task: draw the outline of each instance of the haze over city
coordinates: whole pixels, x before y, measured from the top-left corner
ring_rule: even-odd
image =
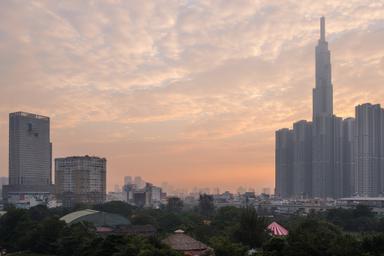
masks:
[[[319,36],[319,16],[327,17],[327,38],[332,55],[332,73],[334,96],[334,113],[344,117],[353,116],[355,105],[364,102],[383,103],[384,65],[384,1],[324,1],[317,3],[310,1],[146,1],[69,1],[62,2],[34,1],[1,1],[0,6],[0,83],[0,175],[8,175],[8,114],[19,110],[50,116],[54,157],[73,155],[96,155],[108,158],[108,186],[111,190],[114,184],[122,184],[124,175],[139,175],[155,184],[166,181],[176,187],[217,187],[234,190],[240,186],[257,188],[274,187],[274,131],[282,127],[290,127],[294,120],[311,119],[312,89],[314,85],[314,48]]]

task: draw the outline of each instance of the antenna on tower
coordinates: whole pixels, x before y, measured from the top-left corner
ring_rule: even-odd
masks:
[[[320,19],[320,39],[321,41],[325,41],[325,18],[323,15]]]

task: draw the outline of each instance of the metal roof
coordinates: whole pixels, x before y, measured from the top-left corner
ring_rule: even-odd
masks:
[[[84,209],[86,210],[82,210],[70,213],[60,218],[60,220],[62,220],[66,222],[68,224],[72,223],[73,221],[77,219],[85,216],[95,214],[100,212],[98,211],[97,211],[89,209]]]

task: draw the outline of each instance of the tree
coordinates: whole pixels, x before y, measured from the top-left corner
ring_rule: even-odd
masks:
[[[275,237],[271,237],[270,239],[266,241],[263,245],[263,251],[266,253],[263,253],[269,256],[282,256],[286,255],[286,250],[288,246],[287,240],[285,238]]]
[[[384,251],[384,234],[382,233],[374,235],[368,235],[363,238],[362,245],[362,249],[367,255],[376,256],[382,256]]]
[[[243,209],[240,217],[240,224],[238,228],[235,232],[235,236],[239,241],[248,246],[252,248],[261,247],[267,236],[267,234],[265,230],[266,226],[266,219],[258,216],[256,210],[252,207],[248,207]]]
[[[24,235],[29,230],[33,228],[33,223],[30,219],[27,210],[12,208],[12,207],[8,209],[6,214],[0,218],[0,242],[1,246],[5,248],[9,251],[14,251],[19,249],[19,241]]]
[[[64,221],[61,221],[56,218],[48,218],[36,223],[33,229],[28,229],[24,235],[19,239],[19,249],[29,250],[33,251],[31,252],[50,254],[56,254],[58,247],[57,241],[61,236],[61,234],[65,226],[66,225]]]
[[[330,253],[335,241],[340,241],[342,238],[342,233],[340,229],[336,226],[328,222],[316,219],[305,219],[295,230],[291,230],[288,238],[288,242],[289,246],[287,251],[287,255],[301,256],[312,255],[330,256],[333,254]]]
[[[214,213],[215,208],[214,207],[213,195],[202,194],[199,198],[199,210],[202,215],[206,217],[211,217]]]
[[[245,254],[248,250],[248,248],[240,243],[237,243],[233,242],[226,237],[221,236],[219,237],[214,237],[210,239],[209,243],[211,246],[215,251],[215,255],[218,256],[244,256]]]

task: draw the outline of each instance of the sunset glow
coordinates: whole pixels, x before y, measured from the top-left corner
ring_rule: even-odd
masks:
[[[8,116],[10,112],[25,111],[51,117],[51,138],[53,145],[53,158],[77,155],[95,155],[108,158],[108,190],[116,184],[122,185],[124,176],[141,176],[146,180],[156,184],[167,182],[179,188],[207,187],[234,190],[241,186],[258,190],[265,187],[274,188],[274,131],[283,127],[290,127],[293,121],[312,118],[312,90],[314,83],[314,49],[319,36],[319,16],[327,17],[327,38],[332,55],[332,71],[334,91],[334,113],[345,118],[354,115],[354,105],[367,102],[384,104],[384,1],[244,1],[171,1],[125,1],[111,0],[107,1],[0,1],[0,134],[0,176],[8,176]]]

